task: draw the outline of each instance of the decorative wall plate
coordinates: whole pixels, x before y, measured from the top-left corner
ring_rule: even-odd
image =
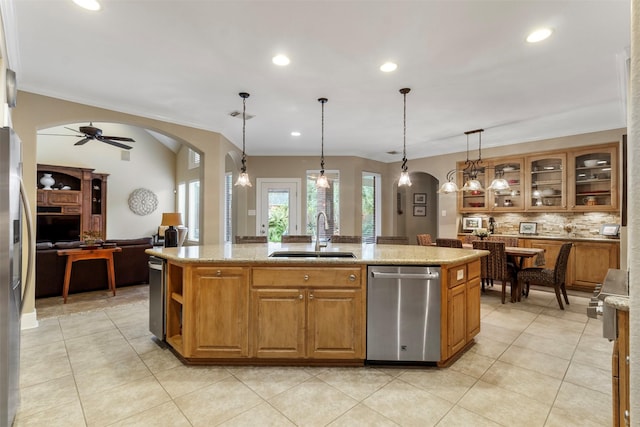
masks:
[[[132,212],[138,215],[143,216],[151,214],[157,208],[158,202],[157,196],[150,190],[144,188],[140,188],[133,191],[130,195],[128,201],[129,207]]]

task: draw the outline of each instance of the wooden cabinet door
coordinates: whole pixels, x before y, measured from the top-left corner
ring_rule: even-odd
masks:
[[[306,306],[307,295],[304,289],[255,289],[251,291],[252,297],[252,329],[253,345],[252,356],[260,358],[305,358],[305,340]]]
[[[618,152],[617,143],[593,147],[582,150],[570,152],[569,163],[568,191],[569,197],[569,209],[576,211],[616,211],[618,207],[618,186],[617,181],[618,173],[617,164]]]
[[[351,289],[338,290],[318,289],[308,289],[308,324],[307,328],[308,349],[307,353],[308,357],[320,359],[365,359],[364,326],[365,319],[363,303],[362,291]]]
[[[462,284],[448,289],[448,296],[447,300],[448,308],[447,312],[448,316],[447,322],[448,328],[448,354],[452,355],[463,348],[466,343],[466,288],[466,284]]]
[[[525,160],[525,206],[527,210],[548,212],[549,211],[563,211],[567,209],[566,182],[566,153],[555,153],[535,156],[528,156]]]
[[[588,291],[593,291],[596,285],[602,283],[609,268],[619,268],[619,248],[618,244],[601,242],[575,242],[572,252],[573,263],[575,267],[571,284],[572,288]]]
[[[189,303],[192,314],[188,324],[183,327],[183,334],[188,334],[190,346],[187,357],[248,357],[249,291],[248,270],[241,267],[198,267],[193,269]]]
[[[469,280],[466,285],[467,286],[466,293],[466,338],[467,342],[473,339],[473,337],[480,332],[481,314],[480,310],[481,286],[481,281],[479,277]]]
[[[525,185],[524,178],[524,162],[522,158],[501,158],[492,162],[492,167],[489,169],[490,179],[486,179],[489,187],[494,179],[501,178],[507,181],[509,188],[501,190],[489,190],[487,187],[489,208],[496,212],[511,212],[524,211],[525,207],[524,202]]]

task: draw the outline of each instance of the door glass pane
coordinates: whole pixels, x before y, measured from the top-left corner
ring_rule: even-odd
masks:
[[[268,189],[268,242],[280,242],[283,234],[288,233],[289,225],[289,215],[290,197],[289,190],[285,189]]]
[[[362,177],[362,242],[367,243],[375,243],[375,237],[381,234],[380,229],[379,209],[380,203],[380,182],[381,178],[379,174],[363,172]]]
[[[189,184],[189,204],[187,226],[189,230],[187,235],[190,241],[199,241],[199,199],[200,181],[190,181]]]
[[[492,192],[493,196],[493,208],[507,208],[524,209],[521,186],[521,163],[517,161],[513,162],[495,164],[493,179],[503,179],[508,183],[509,187],[508,189],[500,190],[495,190]]]
[[[327,218],[326,227],[320,227],[320,235],[315,237],[324,241],[334,234],[340,234],[339,222],[339,203],[340,183],[338,171],[324,171],[329,183],[329,188],[316,188],[316,181],[320,171],[307,171],[307,205],[306,228],[306,234],[315,235],[317,226],[317,216],[319,212],[324,212]]]
[[[592,206],[611,205],[611,153],[591,153],[582,155],[576,157],[576,171],[575,206]]]
[[[563,189],[562,174],[562,158],[545,158],[531,161],[531,182],[532,186],[531,191],[531,205],[535,206],[558,207],[562,206]]]

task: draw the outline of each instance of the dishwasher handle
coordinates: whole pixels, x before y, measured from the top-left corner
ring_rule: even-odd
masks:
[[[431,280],[439,278],[439,272],[423,273],[389,273],[373,271],[372,270],[371,274],[373,278],[394,279],[410,279]]]

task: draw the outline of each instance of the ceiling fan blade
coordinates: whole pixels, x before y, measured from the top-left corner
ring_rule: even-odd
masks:
[[[81,138],[79,137],[84,137],[84,135],[78,135],[60,134],[40,133],[38,133],[39,137],[40,135],[47,136],[59,136],[72,137],[76,137]]]
[[[83,133],[81,132],[77,129],[73,129],[65,126],[64,128],[72,131],[76,133]]]
[[[122,144],[118,142],[107,139],[103,137],[98,140],[108,144],[124,149],[130,150],[132,147]]]
[[[86,137],[82,139],[74,144],[75,145],[83,145],[92,139],[90,138]]]
[[[107,136],[102,135],[101,138],[110,139],[110,140],[119,141],[131,142],[135,142],[135,140],[131,138],[125,137]]]

